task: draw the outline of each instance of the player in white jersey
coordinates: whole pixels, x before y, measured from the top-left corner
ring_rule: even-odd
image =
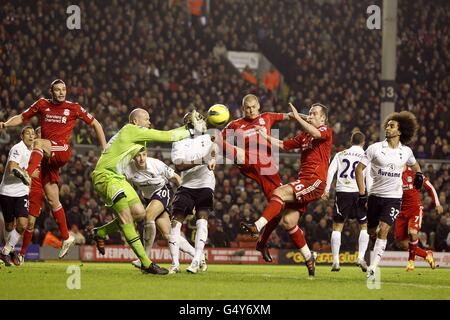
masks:
[[[351,135],[351,147],[340,152],[335,155],[328,169],[327,182],[325,192],[321,199],[328,200],[332,181],[337,172],[335,201],[333,213],[333,231],[331,237],[331,243],[333,258],[333,263],[331,271],[337,272],[340,270],[339,253],[341,242],[341,233],[345,222],[348,218],[353,219],[357,219],[360,227],[360,233],[358,243],[358,257],[357,264],[365,273],[367,270],[367,264],[364,259],[365,252],[366,252],[369,240],[369,236],[367,232],[367,219],[365,211],[358,210],[357,206],[359,194],[355,178],[355,170],[357,166],[364,154],[365,135],[358,131]]]
[[[409,143],[416,133],[418,126],[415,116],[406,110],[399,113],[394,112],[385,119],[384,123],[386,140],[375,143],[367,148],[364,156],[356,168],[356,176],[359,192],[358,207],[363,210],[367,207],[368,229],[370,236],[377,236],[374,248],[374,256],[367,271],[368,280],[375,281],[375,271],[381,259],[387,244],[387,236],[389,231],[400,211],[402,196],[402,174],[405,164],[415,171],[414,185],[416,189],[421,189],[423,182],[423,175],[411,149],[404,144]],[[370,173],[373,183],[369,190],[368,200],[362,171],[370,164]]]
[[[179,261],[179,248],[180,230],[183,222],[188,215],[193,214],[195,208],[196,222],[195,249],[195,254],[191,264],[187,269],[188,272],[193,273],[200,271],[206,271],[207,265],[202,263],[203,250],[208,237],[208,215],[213,209],[213,201],[215,185],[215,177],[213,171],[215,167],[215,157],[217,153],[216,144],[212,143],[210,134],[204,134],[191,139],[189,138],[173,143],[171,156],[177,170],[181,171],[182,185],[176,192],[173,203],[173,215],[172,226],[169,237],[169,248],[172,255],[172,265],[169,271],[176,272],[180,272]],[[188,113],[184,119],[191,119]]]
[[[28,166],[28,162],[30,157],[35,136],[34,130],[31,126],[27,126],[22,129],[21,136],[22,141],[13,146],[10,150],[4,174],[0,186],[0,204],[5,222],[6,235],[5,244],[0,254],[0,260],[7,266],[11,266],[11,261],[16,265],[22,265],[24,257],[16,253],[15,246],[28,225],[29,187],[23,184],[19,177]]]
[[[132,160],[125,170],[125,174],[129,182],[140,191],[147,205],[144,223],[144,245],[147,256],[151,257],[151,251],[155,238],[157,227],[165,239],[169,241],[170,226],[171,228],[170,217],[170,212],[169,208],[173,197],[173,192],[169,182],[171,182],[178,188],[181,183],[181,177],[171,168],[161,161],[147,156],[147,151],[144,147]],[[184,238],[180,236],[180,251],[185,252],[193,258],[195,251],[191,244]],[[132,264],[140,269],[141,263],[139,259],[132,261]]]

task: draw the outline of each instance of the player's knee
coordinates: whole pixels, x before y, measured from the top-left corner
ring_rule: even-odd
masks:
[[[203,219],[208,220],[208,218],[209,212],[205,210],[202,210],[196,213],[197,220],[198,219]]]
[[[333,231],[335,231],[342,232],[343,226],[343,224],[341,223],[334,223],[333,226]]]
[[[33,231],[35,226],[35,218],[30,215],[29,216],[28,222],[26,228],[29,231]]]
[[[295,223],[289,216],[283,216],[282,221],[281,219],[281,223],[283,227],[283,228],[287,230],[290,229],[296,225],[296,221]]]
[[[146,215],[145,211],[135,210],[137,211],[132,211],[131,213],[133,220],[138,222],[143,220],[146,216]]]
[[[119,213],[119,217],[122,224],[129,224],[134,223],[134,220],[132,215],[130,211],[128,210],[124,210],[120,212]]]
[[[48,192],[47,195],[47,200],[49,205],[52,209],[56,209],[60,207],[61,205],[60,201],[59,200],[59,195],[57,192],[56,194],[53,192]]]
[[[22,234],[27,227],[27,225],[28,225],[26,220],[24,221],[19,221],[19,222],[16,227],[17,232],[21,234]]]
[[[274,196],[278,197],[279,198],[284,201],[286,197],[286,193],[284,188],[281,186],[274,190],[273,195]]]
[[[26,230],[27,228],[27,230],[32,232],[34,230],[35,224],[34,222],[29,222],[27,225]]]
[[[139,206],[132,206],[131,210],[131,214],[135,222],[136,221],[140,221],[144,219],[144,217],[148,221],[155,220],[153,219],[147,219],[146,214],[147,214],[145,208],[141,205],[137,205]]]

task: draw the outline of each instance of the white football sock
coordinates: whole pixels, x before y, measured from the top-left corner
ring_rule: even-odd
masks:
[[[300,251],[303,256],[304,257],[306,261],[310,259],[312,254],[307,244],[301,248]]]
[[[360,232],[359,239],[358,244],[359,242],[358,249],[358,260],[360,261],[364,260],[365,253],[367,249],[369,241],[369,237],[370,238],[368,233],[367,230],[363,229]]]
[[[21,236],[17,231],[15,228],[14,230],[10,232],[8,242],[11,248],[14,249],[19,240]]]
[[[195,249],[194,248],[184,237],[180,235],[179,240],[179,250],[187,254],[192,257],[194,257],[195,253]]]
[[[376,269],[384,253],[386,247],[387,241],[388,240],[385,240],[377,238],[374,248],[374,258],[372,262],[371,260],[371,264],[370,266],[372,270]]]
[[[144,240],[144,245],[147,256],[150,257],[151,255],[151,250],[153,246],[156,234],[156,228],[155,221],[153,220],[151,221],[145,222],[144,227],[144,232],[143,236]]]
[[[20,235],[14,228],[11,232],[7,232],[5,245],[2,251],[3,254],[8,255],[13,249],[14,251],[15,246],[19,240],[20,239]]]
[[[268,223],[267,219],[263,217],[260,217],[255,223],[256,226],[258,231],[261,231],[264,226]]]
[[[331,237],[331,244],[333,259],[333,263],[339,265],[340,261],[339,260],[339,254],[341,243],[341,232],[339,231],[333,231]]]
[[[177,266],[179,266],[180,262],[179,261],[179,244],[180,232],[182,224],[180,222],[173,220],[169,236],[169,248],[172,258],[172,265]],[[174,227],[173,224],[174,224],[176,225]]]
[[[196,224],[197,230],[195,238],[195,252],[194,256],[193,261],[198,261],[199,265],[201,260],[203,253],[204,248],[207,241],[208,235],[208,221],[205,219],[197,219]]]

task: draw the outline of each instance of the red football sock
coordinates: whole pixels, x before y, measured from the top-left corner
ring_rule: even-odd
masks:
[[[59,227],[63,240],[64,240],[68,239],[69,235],[67,225],[64,209],[61,205],[59,208],[55,210],[55,208],[53,211],[53,215]]]
[[[32,174],[40,164],[43,157],[43,151],[39,149],[33,149],[33,150],[30,157],[27,170],[28,174],[31,176]]]
[[[282,217],[278,216],[272,220],[268,222],[264,228],[264,230],[259,241],[259,244],[265,246],[267,243],[269,238],[272,233],[277,227],[278,226],[281,219],[281,218]]]
[[[28,247],[31,242],[33,234],[33,232],[26,229],[24,232],[23,236],[22,245],[20,252],[21,255],[25,255],[27,251]]]
[[[409,242],[409,256],[408,260],[413,260],[415,259],[415,255],[417,255],[423,258],[426,258],[427,254],[427,252],[418,246],[418,240],[417,240],[413,242]]]
[[[263,212],[261,216],[265,218],[268,222],[270,221],[277,216],[278,216],[283,209],[285,204],[283,200],[280,197],[273,195],[268,204]]]
[[[425,250],[421,248],[417,245],[416,245],[414,249],[415,249],[415,254],[425,259],[427,255],[427,254],[426,250]]]
[[[288,233],[294,243],[298,249],[299,249],[303,248],[306,244],[306,241],[302,230],[297,226],[287,230]]]

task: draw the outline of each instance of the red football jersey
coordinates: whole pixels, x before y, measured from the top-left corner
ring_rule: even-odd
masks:
[[[324,125],[318,128],[321,134],[321,138],[315,139],[308,133],[303,132],[294,137],[283,141],[284,148],[287,150],[298,149],[301,151],[300,158],[301,164],[299,174],[299,179],[310,179],[314,177],[326,182],[330,159],[332,140],[332,129]]]
[[[407,167],[407,169],[403,172],[402,176],[403,186],[403,193],[401,211],[407,210],[407,209],[421,206],[421,199],[420,190],[415,189],[414,185],[414,181],[415,173],[411,168]],[[436,190],[425,176],[423,186],[426,190],[432,199],[436,206],[440,205],[438,196]]]
[[[254,119],[250,119],[240,118],[230,122],[222,131],[222,135],[225,141],[227,136],[234,136],[237,147],[242,147],[242,142],[243,142],[247,157],[249,152],[255,152],[259,150],[263,150],[262,154],[271,154],[271,147],[263,137],[256,131],[255,126],[265,127],[267,133],[270,135],[271,128],[275,123],[284,119],[284,114],[278,113],[263,113]]]
[[[94,121],[94,117],[90,114],[77,103],[66,101],[60,104],[54,104],[49,100],[42,98],[35,102],[32,106],[22,113],[22,117],[24,121],[29,119],[36,115],[40,116],[40,123],[42,130],[41,138],[69,144],[71,133],[75,125],[78,118],[82,119],[85,123],[90,124]]]

